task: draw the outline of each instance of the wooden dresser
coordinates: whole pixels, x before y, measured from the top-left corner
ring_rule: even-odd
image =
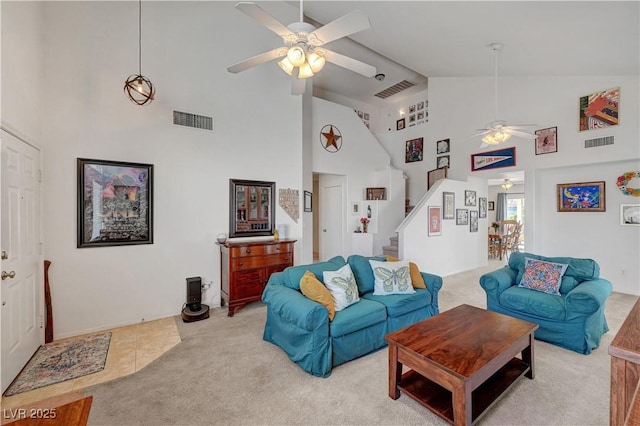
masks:
[[[272,273],[281,271],[294,263],[294,244],[296,240],[251,241],[216,243],[220,247],[221,257],[221,296],[223,303],[228,303],[228,316],[233,316],[238,308],[248,303],[260,300],[264,289],[269,278]]]
[[[630,312],[622,326],[610,345],[608,351],[611,356],[610,426],[635,425],[640,424],[640,298]]]

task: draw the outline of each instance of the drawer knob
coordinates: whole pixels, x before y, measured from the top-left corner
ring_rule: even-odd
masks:
[[[276,247],[276,250],[279,251],[280,249],[280,247]]]
[[[242,262],[241,262],[237,265],[242,266],[245,264]]]
[[[245,252],[247,253],[251,253],[251,249],[249,248],[247,248]]]

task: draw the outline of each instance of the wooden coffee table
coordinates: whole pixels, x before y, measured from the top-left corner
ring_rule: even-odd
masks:
[[[401,391],[422,404],[445,420],[456,425],[473,425],[523,374],[530,379],[534,379],[534,332],[539,325],[467,305],[462,305],[423,321],[384,336],[389,344],[389,396],[393,399],[398,399]],[[403,365],[411,369],[402,375]],[[521,353],[521,359],[515,356]]]

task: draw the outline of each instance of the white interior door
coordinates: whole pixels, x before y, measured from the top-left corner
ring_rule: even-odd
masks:
[[[1,315],[1,352],[0,356],[2,393],[6,389],[35,352],[43,340],[42,318],[43,278],[43,270],[40,253],[39,178],[39,151],[2,130],[0,134],[1,154],[1,202],[0,216],[1,223],[2,279],[0,283]]]
[[[321,197],[320,204],[321,208],[320,229],[320,260],[323,261],[335,256],[343,254],[343,219],[344,215],[343,202],[343,188],[342,177],[330,176],[320,176]]]

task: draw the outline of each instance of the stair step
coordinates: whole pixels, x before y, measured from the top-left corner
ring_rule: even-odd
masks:
[[[395,257],[399,256],[398,255],[398,250],[397,246],[384,246],[382,247],[383,253],[383,255],[387,255]]]

